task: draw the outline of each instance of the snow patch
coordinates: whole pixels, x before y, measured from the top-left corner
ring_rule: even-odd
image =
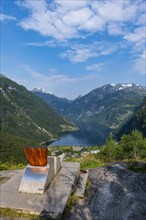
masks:
[[[31,91],[36,92],[40,92],[49,94],[53,94],[53,93],[48,91],[44,89],[39,88],[35,88]]]
[[[121,90],[125,88],[121,87],[117,90]]]
[[[128,87],[132,87],[132,86],[131,82],[130,84],[123,84],[121,85],[125,88]]]

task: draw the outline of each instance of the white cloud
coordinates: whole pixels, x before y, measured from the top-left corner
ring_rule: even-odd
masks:
[[[92,58],[101,56],[105,56],[114,53],[118,48],[118,44],[116,45],[111,44],[111,43],[99,41],[99,42],[95,43],[97,42],[93,43],[84,45],[85,44],[71,44],[67,46],[71,48],[69,49],[64,52],[60,54],[60,56],[62,59],[66,58],[70,60],[71,62],[75,63],[84,62],[89,59]]]
[[[131,50],[133,54],[142,53],[145,47],[146,43],[146,27],[142,26],[141,27],[135,28],[133,31],[133,32],[125,34],[124,39],[126,39],[131,45],[132,50]]]
[[[23,69],[33,77],[33,79],[39,81],[39,83],[46,86],[47,85],[55,87],[57,85],[64,85],[70,83],[70,84],[84,81],[92,78],[96,78],[97,76],[98,75],[90,74],[86,74],[82,76],[77,77],[73,77],[68,75],[63,74],[59,74],[57,69],[55,68],[53,68],[49,69],[49,70],[48,76],[47,76],[43,74],[33,70],[30,66],[26,65],[22,65]],[[50,72],[51,74],[50,76],[49,74]]]
[[[138,4],[137,1],[124,0],[118,1],[113,0],[109,1],[75,1],[71,0],[65,1],[55,0],[50,3],[46,1],[42,0],[37,1],[29,0],[25,0],[19,5],[29,10],[29,15],[20,22],[20,24],[24,29],[29,30],[34,30],[45,36],[49,36],[58,40],[64,41],[65,39],[78,38],[82,37],[82,31],[85,31],[91,33],[91,32],[104,31],[108,28],[109,34],[116,35],[122,34],[123,32],[122,26],[127,27],[129,26],[129,22],[138,22],[139,13],[141,15],[143,10],[141,6],[142,2]],[[142,16],[141,20],[144,18]],[[144,2],[143,5],[144,8]]]
[[[144,13],[143,13],[139,16],[138,17],[136,24],[139,25],[145,25],[146,21],[146,14]]]
[[[25,9],[30,13],[20,21],[19,25],[26,30],[32,30],[36,31],[42,35],[50,38],[44,42],[37,42],[27,43],[27,45],[32,46],[62,47],[65,51],[58,55],[63,59],[68,59],[73,63],[85,62],[89,59],[101,56],[106,56],[115,53],[120,47],[122,51],[128,48],[132,53],[132,55],[137,56],[142,53],[145,46],[145,5],[146,4],[144,0],[132,1],[134,0],[121,0],[117,1],[113,0],[100,1],[84,0],[80,1],[76,0],[59,0],[49,1],[41,0],[37,1],[31,0],[25,0],[20,2],[18,6]],[[98,33],[97,38],[94,37],[94,43],[89,43],[85,45],[80,43],[80,41],[77,42],[77,38],[82,39],[92,35]],[[103,32],[105,37],[119,37],[115,44],[105,42],[101,42],[101,39]],[[141,58],[138,58],[137,62],[140,63]],[[75,43],[70,43],[70,40],[74,40]]]
[[[99,14],[99,16],[103,18],[105,22],[108,21],[122,21],[123,19],[123,1],[102,1],[104,2],[100,1],[93,1],[92,6],[92,7],[95,12]]]
[[[103,19],[103,18],[96,14],[96,16],[94,13],[94,15],[87,20],[87,21],[82,24],[81,23],[80,30],[84,30],[90,32],[90,31],[94,33],[94,32],[99,31],[103,31],[105,27],[105,23]]]
[[[146,38],[145,33],[145,27],[143,26],[141,27],[137,27],[139,28],[134,29],[133,33],[129,33],[124,36],[124,40],[125,39],[129,41],[132,42],[136,43],[134,42],[145,41],[145,36]]]
[[[75,47],[66,51],[61,54],[60,55],[61,58],[66,58],[70,60],[70,61],[74,63],[83,62],[89,59],[90,58],[97,57],[97,52],[92,49],[94,48],[89,48],[85,46],[86,47]]]
[[[100,56],[105,55],[113,54],[117,49],[118,48],[114,45],[113,47],[112,45],[108,48],[105,47],[100,53]]]
[[[60,12],[64,12],[72,10],[75,10],[88,6],[89,1],[85,0],[80,1],[76,0],[71,0],[65,1],[67,0],[60,0],[62,1],[58,0],[54,0],[54,1],[57,5],[60,10]]]
[[[30,66],[26,65],[22,65],[23,69],[33,77],[34,79],[42,81],[46,81],[49,79],[47,77],[42,74],[31,69]]]
[[[57,73],[52,72],[50,75],[50,70],[48,71],[48,75],[45,75],[32,69],[31,67],[27,65],[23,65],[23,70],[27,79],[31,77],[31,81],[25,83],[25,86],[27,83],[27,88],[31,89],[36,88],[41,88],[51,92],[56,95],[60,97],[66,97],[70,99],[72,99],[76,98],[79,94],[84,93],[86,93],[90,91],[95,87],[95,89],[98,85],[100,80],[102,80],[101,75],[100,77],[97,73],[85,74],[78,76],[73,76],[60,73],[59,72],[59,71],[55,69]],[[29,77],[27,76],[29,73]]]
[[[120,23],[115,23],[117,22],[113,23],[109,23],[108,26],[108,31],[110,35],[121,35],[123,32],[122,24],[121,26]]]
[[[16,20],[16,17],[9,15],[4,14],[0,14],[0,21],[6,22],[7,21]]]
[[[54,47],[58,45],[58,43],[53,39],[51,40],[50,40],[42,42],[33,42],[25,43],[25,45],[29,46],[33,46],[44,47],[48,46],[49,47]]]
[[[87,66],[86,65],[86,70],[93,71],[101,71],[103,67],[105,64],[106,63],[96,63],[98,64],[94,64]]]
[[[91,17],[92,15],[93,17],[93,12],[87,7],[83,7],[85,8],[82,8],[78,10],[71,11],[64,15],[63,17],[63,21],[66,25],[78,27],[80,28],[80,26],[88,21]]]
[[[49,69],[49,73],[52,74],[58,74],[58,70],[56,68],[52,67],[50,68]]]
[[[134,65],[133,64],[134,71],[143,75],[145,75],[146,73],[146,50],[144,50],[142,54],[136,59],[133,61],[133,63]]]
[[[50,36],[56,39],[62,40],[67,39],[72,37],[76,37],[77,33],[77,31],[73,28],[75,27],[70,27],[69,25],[65,25],[63,21],[62,16],[58,11],[51,10],[51,9],[44,0],[37,1],[27,0],[20,5],[23,7],[28,9],[31,13],[31,15],[27,17],[20,22],[20,25],[26,30],[33,30],[37,31],[42,35],[46,36]]]

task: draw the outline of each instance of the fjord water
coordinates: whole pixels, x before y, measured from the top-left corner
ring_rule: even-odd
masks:
[[[109,128],[95,124],[92,123],[88,124],[87,123],[85,124],[83,123],[78,125],[80,129],[77,131],[70,133],[63,134],[60,139],[50,144],[49,146],[91,146],[104,145],[108,137],[111,130]]]

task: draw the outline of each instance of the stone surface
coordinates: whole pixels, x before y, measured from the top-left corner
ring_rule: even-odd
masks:
[[[90,186],[88,194],[86,195],[86,199],[77,201],[72,210],[72,213],[68,216],[67,220],[146,220],[146,174],[139,173],[135,173],[129,170],[127,163],[110,163],[110,165],[95,169],[89,169],[89,174]]]
[[[82,171],[81,170],[79,180],[77,184],[76,190],[74,194],[76,196],[80,197],[84,197],[85,189],[86,189],[86,185],[88,177],[88,171],[86,170]]]
[[[72,191],[73,187],[76,183],[79,176],[80,170],[80,164],[78,163],[66,162],[62,162],[62,167],[52,182],[49,187],[43,195],[36,194],[20,193],[18,191],[20,183],[24,170],[21,171],[15,175],[9,180],[3,184],[1,186],[1,207],[7,208],[11,208],[21,210],[32,213],[39,214],[46,214],[47,212],[47,215],[52,217],[53,218],[59,216],[61,216],[63,212],[69,197]]]

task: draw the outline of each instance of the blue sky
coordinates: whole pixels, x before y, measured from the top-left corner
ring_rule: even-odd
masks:
[[[146,1],[142,0],[75,0],[25,0],[21,1],[9,0],[1,0],[1,14],[0,18],[1,26],[1,73],[30,90],[36,87],[45,89],[60,97],[66,97],[72,100],[80,94],[85,94],[93,89],[109,83],[133,83],[145,85],[146,66],[145,65],[146,52],[145,48],[146,42]]]

